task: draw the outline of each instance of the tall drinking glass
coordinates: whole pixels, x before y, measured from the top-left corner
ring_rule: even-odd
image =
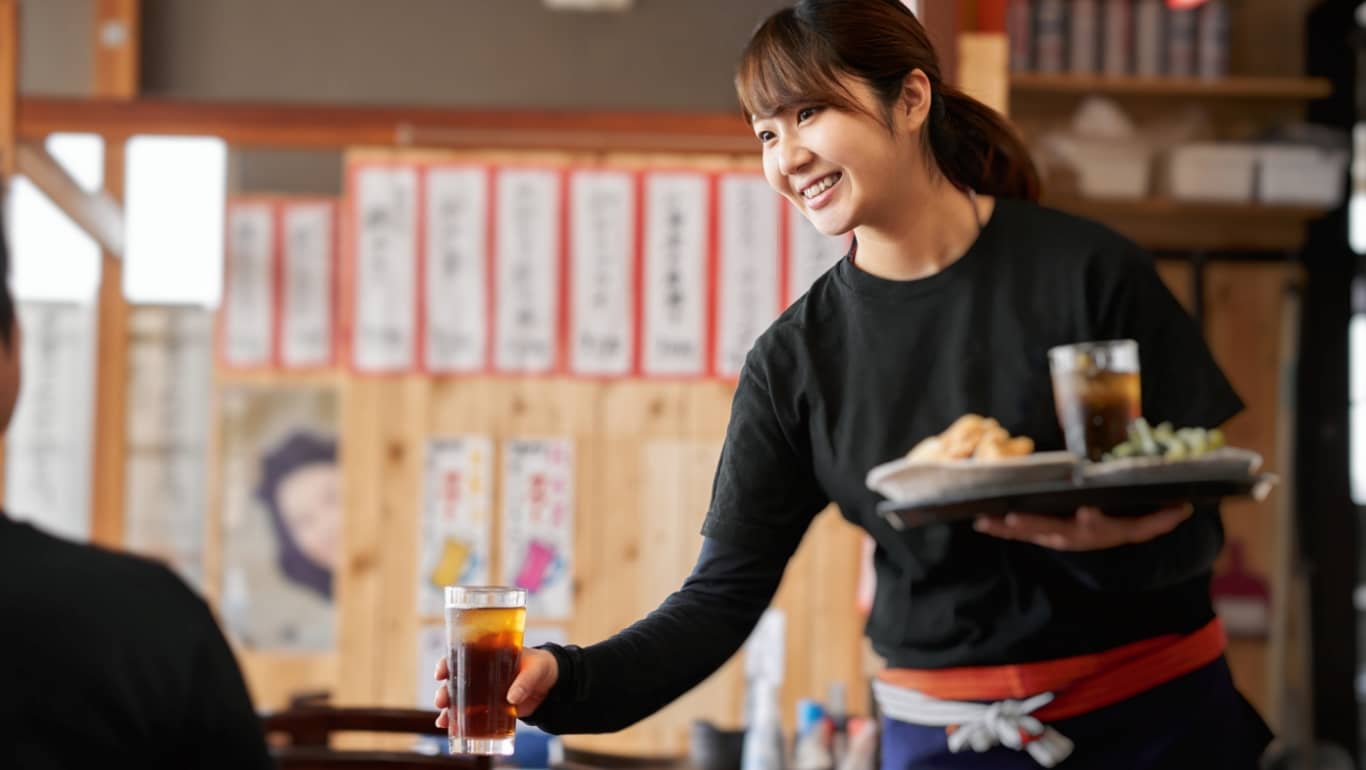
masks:
[[[469,754],[509,755],[513,753],[517,710],[507,702],[507,694],[518,670],[525,626],[526,590],[519,588],[495,586],[454,586],[445,588],[445,600],[450,696],[449,744],[452,753]]]
[[[1079,343],[1055,347],[1048,351],[1056,411],[1068,451],[1092,461],[1099,461],[1105,453],[1127,440],[1128,426],[1142,414],[1138,342],[1129,339]]]

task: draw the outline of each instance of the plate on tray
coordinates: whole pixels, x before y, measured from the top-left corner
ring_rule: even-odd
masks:
[[[1175,460],[1158,457],[1136,457],[1084,464],[1080,469],[1083,478],[1089,481],[1115,483],[1133,483],[1151,481],[1170,481],[1226,478],[1241,479],[1256,474],[1263,464],[1261,455],[1250,450],[1230,447],[1223,447],[1194,457]]]
[[[1080,465],[1077,456],[1067,452],[1043,452],[1019,456],[987,460],[966,459],[960,460],[910,460],[902,458],[879,465],[867,473],[866,485],[891,500],[936,498],[979,488],[1034,484],[1044,482],[1070,480]]]
[[[1228,498],[1244,497],[1263,501],[1277,481],[1275,475],[1243,473],[1241,477],[1209,475],[1202,477],[1194,475],[1133,480],[1120,473],[1099,477],[977,487],[940,495],[891,499],[879,504],[878,513],[897,529],[970,519],[982,515],[1002,515],[1012,512],[1070,515],[1080,506],[1098,506],[1111,515],[1142,515],[1168,504],[1182,502],[1209,503]]]

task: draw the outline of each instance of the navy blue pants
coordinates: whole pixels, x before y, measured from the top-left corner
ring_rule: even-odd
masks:
[[[1273,736],[1263,720],[1234,687],[1226,661],[1222,657],[1210,665],[1113,706],[1072,718],[1049,724],[1075,743],[1074,752],[1057,766],[1058,770],[1177,770],[1183,768],[1203,770],[1253,770]],[[885,718],[882,741],[882,770],[1039,770],[1039,765],[1025,752],[999,747],[983,752],[949,753],[944,728],[915,725]]]

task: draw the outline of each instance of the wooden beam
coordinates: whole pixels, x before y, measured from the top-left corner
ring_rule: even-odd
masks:
[[[95,93],[104,97],[130,99],[137,95],[140,75],[140,0],[95,0],[96,22],[94,48],[94,69]]]
[[[128,361],[128,305],[123,293],[122,249],[103,252],[98,301],[95,401],[92,473],[92,541],[111,547],[121,547],[125,539],[125,497]],[[97,0],[95,6],[94,59],[96,95],[106,100],[129,100],[137,96],[141,0]],[[104,188],[107,195],[115,201],[122,202],[125,179],[125,135],[113,135],[96,130],[105,136]]]
[[[107,192],[102,191],[93,193],[83,189],[47,151],[43,145],[33,142],[20,142],[16,149],[17,171],[28,179],[100,245],[103,250],[118,258],[122,257],[124,245],[124,222],[122,209]]]
[[[12,175],[16,166],[15,151],[17,136],[17,118],[19,95],[19,15],[18,0],[0,0],[0,198],[3,197],[3,185]]]
[[[115,138],[147,133],[219,137],[232,146],[339,148],[362,146],[470,147],[492,149],[554,149],[558,150],[757,153],[759,145],[739,113],[677,113],[479,110],[435,108],[178,101],[141,98],[126,100],[30,97],[19,100],[18,131],[21,137],[36,139],[55,132],[92,132]]]

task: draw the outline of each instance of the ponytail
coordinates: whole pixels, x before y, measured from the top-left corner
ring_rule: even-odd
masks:
[[[930,152],[940,170],[953,185],[988,195],[1014,199],[1037,200],[1040,193],[1040,180],[1029,151],[1017,132],[998,112],[954,87],[940,83],[934,87],[931,107],[925,130]]]

